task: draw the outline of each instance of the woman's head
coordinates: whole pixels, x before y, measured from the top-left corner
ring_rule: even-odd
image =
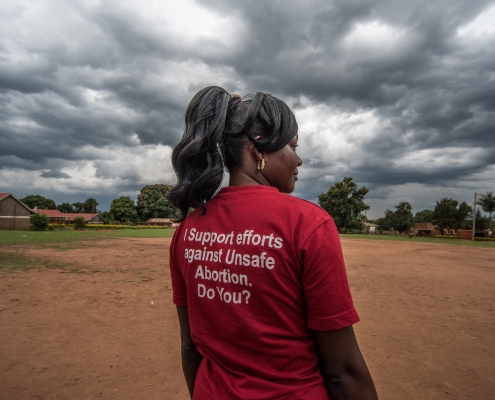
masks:
[[[238,95],[231,95],[220,87],[212,86],[199,91],[192,99],[186,111],[184,135],[172,153],[172,163],[178,178],[178,183],[170,193],[169,200],[181,209],[184,219],[189,207],[204,207],[204,203],[213,197],[223,178],[223,171],[225,166],[231,174],[244,167],[246,146],[250,146],[260,154],[270,154],[284,148],[296,137],[298,128],[294,115],[284,102],[268,94],[260,93],[242,98]],[[271,165],[272,175],[275,165]]]

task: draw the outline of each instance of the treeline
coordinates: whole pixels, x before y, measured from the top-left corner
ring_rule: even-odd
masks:
[[[473,211],[471,206],[464,201],[460,203],[452,198],[444,198],[437,202],[433,210],[426,209],[413,215],[412,206],[409,202],[401,202],[396,206],[394,211],[386,209],[384,217],[374,220],[369,220],[362,214],[371,208],[364,201],[366,195],[369,191],[365,186],[359,188],[352,177],[345,177],[342,182],[337,182],[329,188],[327,192],[319,195],[318,199],[319,205],[332,216],[340,233],[364,230],[364,222],[376,223],[379,229],[388,230],[395,230],[402,233],[408,232],[412,229],[414,222],[429,222],[441,229],[471,229],[473,222]],[[170,190],[173,186],[162,184],[146,185],[141,190],[136,203],[128,196],[121,196],[111,202],[109,211],[101,212],[97,210],[98,202],[93,198],[88,198],[83,202],[71,203],[63,203],[57,206],[54,201],[39,195],[31,195],[21,199],[29,208],[56,209],[62,212],[76,212],[87,213],[98,212],[107,223],[129,223],[144,222],[151,218],[177,218],[180,214],[179,210],[168,202],[167,197]],[[480,207],[476,210],[476,230],[492,229],[492,218],[495,211],[495,197],[491,191],[479,196],[477,203]],[[488,213],[488,218],[482,215],[481,210]]]
[[[363,213],[370,208],[364,201],[366,194],[370,191],[365,187],[358,188],[352,177],[345,177],[342,182],[337,182],[329,188],[328,192],[318,195],[319,205],[332,216],[340,233],[350,232],[359,232],[363,230],[365,222],[375,223],[381,230],[395,230],[401,233],[410,232],[415,222],[430,222],[441,230],[446,229],[472,229],[473,223],[473,208],[464,201],[460,203],[452,198],[444,198],[437,202],[434,210],[425,210],[412,214],[412,205],[408,202],[401,202],[396,206],[394,211],[386,209],[384,217],[374,220],[367,220]],[[477,203],[480,207],[476,208],[476,230],[492,229],[492,218],[495,211],[495,197],[492,192],[480,195]],[[489,214],[487,218],[482,215],[481,210]]]
[[[122,196],[113,200],[110,205],[109,211],[102,212],[96,208],[99,204],[95,198],[88,198],[83,202],[69,203],[65,202],[58,205],[51,199],[46,198],[40,195],[30,195],[20,199],[25,204],[31,208],[58,210],[62,212],[71,213],[97,213],[104,219],[105,223],[112,224],[116,222],[123,223],[131,223],[144,222],[151,218],[175,218],[179,216],[179,210],[170,204],[166,198],[172,186],[163,184],[145,185],[141,190],[136,203],[128,196]]]

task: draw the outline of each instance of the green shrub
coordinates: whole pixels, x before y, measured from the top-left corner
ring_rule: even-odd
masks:
[[[435,238],[446,239],[458,239],[458,237],[456,236],[447,236],[439,235],[435,235]]]
[[[48,225],[48,217],[44,214],[40,214],[36,213],[30,216],[30,222],[32,225],[34,230],[41,231],[47,229]]]
[[[66,226],[63,222],[62,224],[48,224],[48,229],[51,230],[63,230],[67,227]]]
[[[78,217],[74,218],[74,229],[81,229],[81,230],[85,228],[86,226],[86,225],[85,221],[83,217]]]
[[[53,228],[59,230],[63,230],[67,227],[66,226],[63,222],[62,224],[52,224]]]

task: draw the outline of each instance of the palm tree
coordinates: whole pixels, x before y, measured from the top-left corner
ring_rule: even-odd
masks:
[[[492,229],[492,214],[495,210],[495,195],[494,197],[492,190],[491,192],[487,192],[486,194],[480,196],[479,200],[477,202],[478,206],[479,204],[485,212],[489,213],[489,227],[491,231]]]

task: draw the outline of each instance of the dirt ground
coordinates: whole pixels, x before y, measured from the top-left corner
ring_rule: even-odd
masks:
[[[0,252],[21,254],[35,263],[41,261],[64,268],[35,268],[28,271],[0,272],[0,400],[44,399],[71,400],[96,399],[187,399],[188,395],[180,367],[178,325],[172,300],[167,256],[170,239],[119,239],[61,246],[1,247]],[[351,288],[362,321],[355,326],[359,342],[382,400],[495,399],[495,317],[495,249],[419,243],[343,239],[343,245]]]

